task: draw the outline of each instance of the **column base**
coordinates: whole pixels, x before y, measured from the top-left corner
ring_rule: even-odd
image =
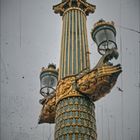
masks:
[[[96,128],[95,111],[94,113],[95,107],[95,106],[93,102],[87,97],[83,96],[79,97],[69,97],[62,100],[57,104],[56,112],[56,116],[55,123],[56,121],[55,131],[55,140],[95,140],[97,139]]]

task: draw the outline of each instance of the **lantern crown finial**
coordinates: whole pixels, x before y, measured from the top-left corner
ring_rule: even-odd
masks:
[[[94,24],[94,29],[93,30],[97,27],[104,25],[106,25],[114,27],[115,30],[114,23],[114,21],[106,22],[102,17],[99,21]]]
[[[49,62],[48,67],[42,67],[41,74],[48,71],[55,71],[53,72],[58,73],[58,70],[56,70],[56,65],[54,63],[50,63]]]
[[[52,63],[51,62],[48,66],[48,69],[56,69],[56,65]]]

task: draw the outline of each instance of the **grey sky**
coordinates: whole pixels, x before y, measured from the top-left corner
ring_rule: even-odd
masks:
[[[0,21],[0,30],[1,36],[0,40],[1,46],[1,55],[0,60],[1,68],[0,72],[1,76],[0,104],[1,128],[1,140],[53,140],[53,135],[54,125],[45,124],[41,125],[37,125],[38,117],[40,112],[41,106],[38,101],[42,98],[39,92],[40,85],[39,78],[41,67],[46,66],[50,63],[54,62],[59,66],[60,45],[61,37],[62,20],[60,16],[55,14],[52,9],[53,5],[57,4],[62,0],[0,0],[0,7],[1,12]],[[115,22],[117,30],[117,41],[120,57],[115,63],[121,63],[123,68],[123,72],[120,76],[115,87],[113,89],[110,94],[96,103],[96,114],[98,134],[98,140],[139,140],[140,138],[139,132],[140,116],[140,85],[139,81],[140,69],[139,65],[140,53],[140,33],[135,31],[140,31],[140,0],[87,0],[97,6],[95,13],[91,15],[87,18],[87,22],[89,46],[91,54],[90,58],[91,62],[91,67],[95,66],[100,56],[98,55],[96,46],[93,42],[90,36],[90,32],[93,26],[93,23],[102,18],[108,21],[112,20]],[[123,92],[119,91],[117,87],[123,88]]]

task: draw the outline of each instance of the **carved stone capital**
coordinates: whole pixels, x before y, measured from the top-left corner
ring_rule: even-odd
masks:
[[[84,11],[85,14],[88,15],[90,14],[88,13],[94,13],[94,12],[96,8],[96,6],[89,3],[83,0],[73,0],[75,1],[71,0],[66,0],[62,1],[62,2],[58,4],[53,6],[53,9],[55,13],[58,13],[62,16],[65,11],[70,8],[75,7],[79,8]]]

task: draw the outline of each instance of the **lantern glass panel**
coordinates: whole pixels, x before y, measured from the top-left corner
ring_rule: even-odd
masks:
[[[97,32],[95,37],[97,45],[98,45],[102,42],[106,40],[106,35],[104,30],[101,30]]]
[[[105,32],[106,32],[107,40],[112,40],[110,41],[116,42],[116,38],[114,32],[112,30],[108,29],[106,29]]]
[[[46,76],[45,74],[41,79],[41,88],[40,92],[42,96],[47,97],[45,96],[50,96],[54,94],[54,91],[56,87],[57,83],[57,77],[53,76],[55,75],[51,75],[47,73],[46,72]]]
[[[109,44],[110,46],[114,41],[115,43],[115,36],[112,30],[106,29],[102,30],[101,30],[96,33],[96,37],[95,37],[97,45],[99,46],[102,42],[103,44],[101,45],[105,46],[108,46],[110,48]]]
[[[55,76],[49,75],[47,75],[43,77],[41,81],[41,87],[46,87],[44,86],[48,87],[52,87],[51,88],[56,86],[57,82],[57,78]]]
[[[53,90],[47,87],[43,87],[42,89],[41,87],[41,93],[43,96],[47,96],[50,95],[50,94]]]
[[[100,54],[105,54],[105,52],[109,49],[116,48],[117,46],[116,47],[116,42],[115,33],[110,29],[105,27],[97,31],[97,33],[95,35],[95,42],[96,42],[98,46],[98,50]]]

